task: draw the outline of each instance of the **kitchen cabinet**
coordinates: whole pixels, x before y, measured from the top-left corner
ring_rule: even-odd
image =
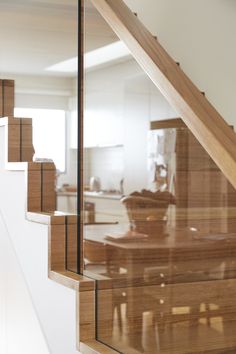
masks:
[[[85,112],[84,125],[84,148],[93,147],[98,147],[111,146],[122,145],[124,142],[124,134],[123,119],[119,118],[115,115],[110,112],[109,115],[97,115],[96,112]]]
[[[111,195],[103,196],[98,194],[100,193],[92,193],[88,192],[86,196],[86,191],[85,193],[85,201],[92,203],[94,203],[95,207],[95,221],[98,222],[111,222],[128,223],[128,217],[127,212],[125,206],[121,203],[120,198],[120,196],[115,195]]]
[[[57,195],[57,210],[59,211],[76,214],[77,212],[77,193],[75,192],[58,192]]]
[[[70,148],[75,149],[77,149],[78,141],[78,114],[76,110],[74,110],[71,112],[70,129]]]

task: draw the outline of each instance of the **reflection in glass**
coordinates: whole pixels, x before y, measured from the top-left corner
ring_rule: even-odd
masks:
[[[85,132],[84,187],[85,209],[84,242],[84,274],[97,279],[97,339],[122,353],[180,353],[223,353],[236,347],[235,307],[234,300],[236,291],[235,270],[236,221],[235,217],[236,193],[217,166],[190,131],[133,59],[129,56],[124,60],[116,60],[85,71]],[[90,15],[104,28],[100,40],[103,46],[110,33],[94,8],[87,6],[87,45],[92,51],[92,40],[99,36],[98,32],[92,36],[92,29],[88,26]],[[96,177],[100,187],[93,190],[91,183]]]

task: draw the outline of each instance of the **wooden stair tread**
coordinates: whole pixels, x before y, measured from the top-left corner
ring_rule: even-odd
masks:
[[[112,349],[98,341],[94,340],[95,341],[88,341],[80,342],[80,345],[78,349],[84,354],[117,354],[118,352]],[[141,352],[133,351],[132,351],[128,354],[137,354]]]
[[[77,222],[77,215],[69,213],[59,211],[56,211],[52,212],[27,212],[26,215],[27,220],[34,222],[35,222],[48,225],[61,224],[65,224],[65,220],[67,217],[67,223],[72,224],[76,224]]]
[[[95,289],[95,281],[91,279],[81,275],[68,271],[64,270],[66,271],[49,271],[49,278],[54,281],[65,286],[80,292],[85,291],[90,291]]]

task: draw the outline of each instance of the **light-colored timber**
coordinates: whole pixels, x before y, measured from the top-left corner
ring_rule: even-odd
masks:
[[[150,129],[153,130],[161,129],[176,128],[186,128],[186,125],[181,118],[171,118],[173,119],[162,120],[154,121],[150,122]]]
[[[32,161],[34,153],[33,143],[32,138],[32,119],[28,118],[20,118],[21,126],[21,161]]]
[[[67,269],[73,272],[77,272],[77,268],[78,264],[77,259],[78,261],[78,245],[77,228],[78,218],[73,216],[68,215],[67,218],[67,224],[66,228],[67,238]]]
[[[77,312],[77,331],[78,339],[77,343],[83,342],[89,340],[94,340],[96,335],[95,330],[96,330],[95,317],[95,291],[87,291],[85,292],[80,292],[76,294]]]
[[[41,164],[32,162],[28,164],[27,181],[27,188],[28,192],[27,197],[27,211],[37,212],[41,212],[42,211],[41,204],[41,186],[42,182],[41,177]]]
[[[236,188],[236,135],[229,127],[225,121],[200,91],[185,74],[160,44],[126,5],[122,0],[91,0],[93,4],[119,37],[127,46],[136,60],[173,107],[180,115],[186,124],[228,179]]]
[[[53,213],[56,209],[56,196],[55,189],[56,169],[54,163],[42,163],[41,166],[41,170],[42,186],[41,184],[42,192],[42,206],[41,204],[42,211],[46,211],[48,212],[53,211]]]
[[[14,116],[14,81],[12,80],[0,80],[0,117],[13,116]]]
[[[117,354],[117,351],[116,351],[101,343],[97,341],[93,340],[89,341],[81,342],[80,347],[81,352],[84,354]],[[138,352],[130,352],[130,354],[138,354]]]
[[[87,277],[67,271],[50,271],[49,274],[49,278],[60,284],[61,284],[67,287],[75,290],[79,292],[88,291],[93,291],[95,288],[95,281]]]
[[[11,162],[21,162],[21,130],[20,119],[9,118],[10,123],[7,127],[8,148],[8,161]]]
[[[10,116],[8,117],[4,117],[0,118],[0,126],[5,127],[5,137],[6,141],[5,154],[5,163],[26,162],[31,162],[34,154],[34,150],[32,140],[32,119],[24,118],[15,118]]]

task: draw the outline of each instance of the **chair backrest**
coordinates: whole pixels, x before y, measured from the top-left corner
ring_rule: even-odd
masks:
[[[87,240],[84,240],[84,258],[90,263],[97,263],[95,264],[101,263],[105,263],[106,261],[106,249],[105,245],[99,242]]]
[[[139,196],[127,196],[129,197],[124,197],[121,201],[125,206],[127,210],[128,216],[130,221],[148,221],[148,219],[153,220],[163,220],[164,217],[166,213],[167,209],[169,203],[167,201],[157,200],[145,197]]]
[[[130,227],[135,231],[152,235],[159,234],[157,235],[163,234],[164,229],[165,217],[169,204],[175,204],[175,199],[172,194],[167,191],[163,192],[158,191],[156,192],[152,192],[147,190],[143,190],[140,192],[134,192],[128,196],[121,199],[121,201],[126,207],[130,223]]]
[[[175,204],[175,199],[172,194],[167,191],[161,192],[160,191],[154,192],[147,190],[143,190],[140,192],[133,192],[128,196],[121,199],[121,201],[126,207],[130,221],[136,221],[159,220],[163,220],[167,210],[169,204]]]

